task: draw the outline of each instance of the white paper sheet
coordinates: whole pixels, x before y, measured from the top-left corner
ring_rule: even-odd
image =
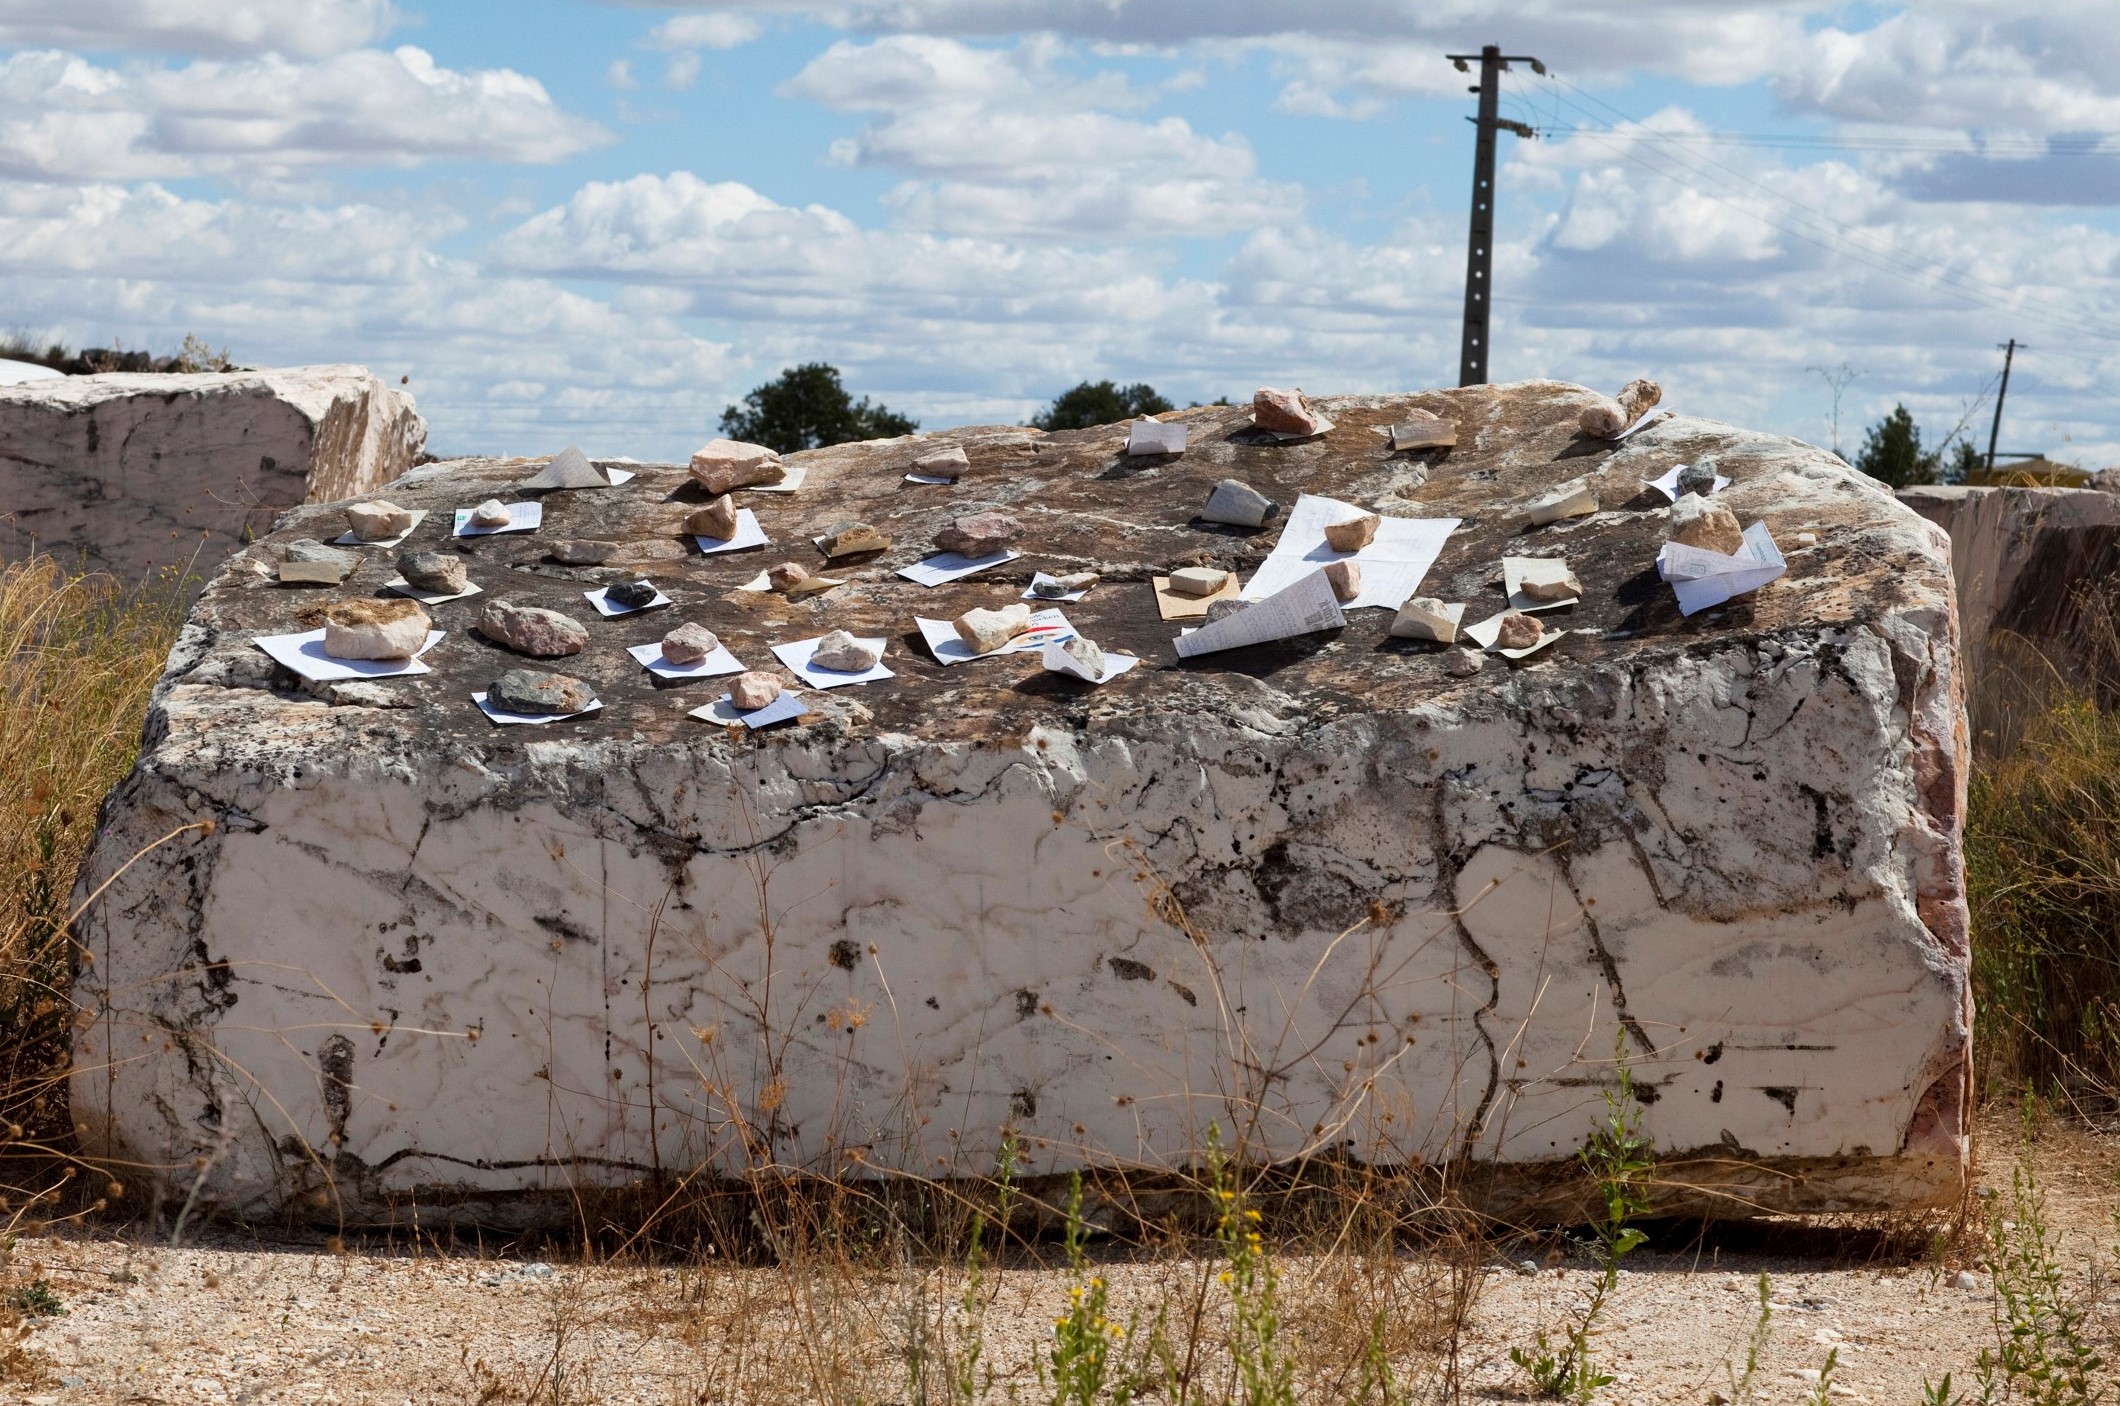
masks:
[[[1727,555],[1667,541],[1658,554],[1657,565],[1660,577],[1672,585],[1682,613],[1688,616],[1759,588],[1784,575],[1788,567],[1764,523],[1757,522],[1745,530],[1743,549],[1736,555]]]
[[[1181,454],[1186,450],[1188,426],[1183,422],[1169,423],[1143,419],[1132,422],[1125,452],[1129,455],[1160,455]]]
[[[674,602],[658,588],[654,599],[645,606],[626,606],[615,603],[608,598],[609,587],[587,591],[583,593],[600,614],[608,618],[629,615],[670,605]]]
[[[368,541],[356,537],[350,530],[333,539],[331,545],[344,545],[378,547],[392,547],[401,544],[415,531],[428,515],[428,509],[414,509],[410,511],[411,522],[404,531],[390,538]]]
[[[1134,655],[1105,652],[1103,656],[1105,668],[1101,676],[1092,678],[1085,674],[1063,648],[1065,640],[1044,646],[1041,651],[1041,663],[1047,671],[1062,673],[1095,684],[1106,683],[1140,664],[1140,659]]]
[[[628,653],[647,670],[658,677],[677,680],[713,677],[743,672],[746,667],[722,644],[702,659],[690,664],[674,664],[665,659],[659,642],[628,647]]]
[[[335,681],[384,678],[429,673],[431,668],[418,660],[444,637],[445,631],[432,630],[414,658],[407,660],[356,660],[335,658],[324,653],[323,642],[326,632],[322,628],[305,633],[262,636],[251,641],[277,661],[310,681]]]
[[[386,583],[384,589],[398,595],[407,597],[426,605],[433,605],[481,594],[483,589],[476,583],[469,583],[464,591],[454,594],[420,590],[412,587],[401,576]]]
[[[479,527],[470,524],[471,508],[459,508],[455,511],[453,536],[468,537],[536,530],[542,523],[543,507],[542,502],[519,502],[507,504],[512,518],[507,525],[495,527]]]
[[[1545,631],[1537,642],[1530,646],[1518,649],[1495,649],[1501,620],[1507,612],[1500,612],[1466,628],[1461,633],[1480,647],[1513,660],[1525,658],[1542,650],[1571,632],[1564,630],[1557,631],[1551,630]]]
[[[1630,437],[1658,419],[1673,414],[1673,410],[1666,406],[1658,405],[1647,410],[1633,423],[1614,436],[1611,442],[1617,443]]]
[[[1072,638],[1076,631],[1057,608],[1032,612],[1030,629],[999,649],[979,655],[957,634],[953,622],[919,617],[914,617],[926,644],[939,663],[947,665],[973,659],[998,657],[1037,649]]]
[[[904,477],[905,482],[923,485],[940,486],[953,485],[958,480],[935,475],[915,473],[907,473]]]
[[[1254,420],[1253,431],[1265,434],[1276,442],[1298,442],[1316,438],[1334,429],[1336,423],[1321,415],[1315,415],[1319,427],[1310,434],[1287,432],[1258,430]]]
[[[1005,549],[1000,552],[977,558],[970,558],[955,552],[941,553],[899,570],[896,574],[930,588],[941,585],[1016,559],[1022,555],[1020,551]]]
[[[1435,562],[1459,518],[1414,519],[1383,516],[1371,544],[1353,553],[1334,552],[1326,543],[1324,526],[1361,516],[1365,509],[1318,495],[1301,494],[1271,554],[1241,592],[1245,600],[1263,600],[1331,562],[1351,559],[1361,564],[1362,590],[1346,608],[1373,607],[1395,610],[1406,599],[1418,593],[1422,579]]]
[[[783,479],[779,483],[771,484],[748,485],[734,491],[792,494],[802,487],[807,475],[807,465],[797,466],[785,466]]]
[[[779,660],[805,682],[816,688],[828,688],[854,684],[864,684],[894,677],[894,672],[882,664],[879,652],[879,663],[864,673],[846,673],[815,667],[810,660],[821,640],[821,636],[811,639],[772,645],[772,651]],[[888,642],[882,637],[870,638],[856,637],[860,643],[881,651]]]
[[[1216,651],[1271,641],[1343,626],[1347,621],[1321,569],[1315,569],[1284,589],[1246,609],[1195,630],[1186,630],[1175,642],[1180,657],[1194,657]]]
[[[1035,594],[1034,587],[1039,581],[1051,581],[1057,579],[1044,571],[1034,572],[1032,586],[1027,587],[1019,598],[1029,600],[1033,599],[1066,602],[1080,601],[1095,587],[1086,587],[1081,590],[1053,597],[1042,597]]]
[[[603,706],[601,700],[592,701],[588,708],[573,713],[552,715],[515,713],[496,707],[488,702],[488,695],[482,691],[471,694],[474,702],[489,719],[499,725],[539,725],[557,722],[599,711]]]
[[[1671,501],[1675,502],[1678,496],[1677,481],[1680,473],[1689,466],[1681,464],[1675,466],[1662,476],[1653,480],[1644,480],[1646,486],[1661,492]],[[1718,473],[1715,478],[1709,497],[1729,486],[1732,480]]]
[[[1559,609],[1579,603],[1579,595],[1551,601],[1539,601],[1522,594],[1523,581],[1557,580],[1569,570],[1564,560],[1553,558],[1504,557],[1502,562],[1504,571],[1504,587],[1510,610],[1523,613],[1534,613]]]
[[[569,490],[615,486],[628,482],[636,476],[634,471],[622,469],[603,469],[596,466],[576,447],[569,446],[537,473],[516,486],[524,490]]]
[[[754,730],[800,717],[810,709],[800,694],[784,691],[763,708],[745,712],[736,708],[730,695],[725,694],[711,703],[690,711],[689,716],[704,721],[723,723],[741,723]]]
[[[694,534],[694,541],[701,553],[708,555],[755,548],[770,545],[770,541],[751,509],[741,508],[737,510],[737,521],[733,536],[727,540]]]

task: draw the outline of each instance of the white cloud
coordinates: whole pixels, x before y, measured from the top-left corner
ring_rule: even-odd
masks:
[[[1067,70],[1068,51],[1055,40],[1029,39],[1007,49],[977,47],[946,39],[902,35],[865,44],[836,43],[783,86],[782,92],[839,110],[881,114],[862,133],[832,150],[838,162],[905,172],[917,177],[892,190],[885,203],[909,226],[1022,238],[1075,238],[1093,241],[1152,239],[1242,231],[1300,216],[1301,187],[1260,178],[1250,144],[1237,134],[1210,138],[1174,115],[1153,120],[1118,115],[1151,102],[1114,72],[1078,77]]]
[[[50,46],[97,51],[137,51],[227,55],[271,52],[301,57],[316,57],[348,50],[382,38],[395,17],[389,0],[10,0],[0,11],[0,47]]]
[[[703,66],[700,54],[695,51],[685,51],[670,55],[665,67],[664,86],[673,90],[681,90],[690,86],[697,78]]]
[[[39,180],[93,180],[237,173],[253,178],[309,168],[340,166],[406,166],[441,159],[523,162],[556,161],[609,140],[601,126],[558,110],[537,80],[507,69],[459,71],[441,67],[423,50],[406,45],[392,52],[358,50],[307,63],[270,56],[239,60],[199,60],[177,67],[102,68],[79,56],[56,51],[28,51],[0,59],[0,174]]]
[[[631,62],[623,57],[612,61],[605,70],[605,81],[608,86],[621,91],[630,91],[638,88],[638,83],[632,72]]]
[[[753,41],[763,32],[756,19],[742,13],[707,13],[675,17],[655,27],[650,36],[650,44],[663,50],[731,49]]]

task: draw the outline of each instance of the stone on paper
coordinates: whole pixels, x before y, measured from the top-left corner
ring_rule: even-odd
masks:
[[[813,652],[811,662],[816,667],[837,672],[860,673],[875,667],[880,660],[881,651],[858,640],[844,629],[834,629],[823,636]]]
[[[1236,479],[1225,479],[1216,484],[1199,515],[1205,521],[1253,528],[1262,526],[1278,506],[1263,494]]]
[[[487,638],[518,653],[541,658],[559,657],[579,653],[588,643],[588,632],[584,626],[572,618],[551,609],[516,605],[508,601],[496,599],[489,602],[480,613],[476,628]]]
[[[1583,589],[1574,572],[1563,563],[1554,563],[1562,568],[1557,571],[1548,570],[1537,573],[1526,573],[1519,581],[1519,593],[1526,599],[1535,603],[1548,604],[1581,598]]]
[[[672,665],[693,665],[715,653],[721,646],[716,634],[704,626],[694,622],[686,622],[666,633],[661,642],[662,657]]]
[[[486,691],[488,704],[504,711],[529,715],[558,716],[582,712],[596,701],[593,688],[583,680],[567,675],[532,669],[512,669],[502,673],[490,683]]]
[[[1318,433],[1320,428],[1319,419],[1299,388],[1290,392],[1273,388],[1260,388],[1255,393],[1253,402],[1254,424],[1259,430],[1282,434],[1307,435]]]
[[[353,536],[364,542],[388,540],[408,531],[413,524],[412,512],[385,499],[371,502],[349,504],[342,510]]]
[[[969,459],[962,446],[952,445],[943,448],[931,450],[914,457],[911,472],[919,475],[956,480],[970,470]]]
[[[735,676],[730,685],[730,699],[733,706],[740,711],[749,712],[762,708],[775,701],[785,689],[779,676],[763,671],[747,671]]]
[[[784,592],[791,590],[810,579],[812,573],[797,563],[784,561],[769,568],[766,573],[768,582],[772,589]]]
[[[1502,617],[1497,631],[1495,647],[1499,649],[1525,649],[1537,644],[1544,634],[1543,625],[1536,616],[1518,612],[1510,612]]]
[[[1060,649],[1087,679],[1093,680],[1102,679],[1108,664],[1103,651],[1096,642],[1078,634],[1062,643]]]
[[[453,552],[425,551],[408,551],[400,554],[395,563],[399,574],[411,588],[432,593],[456,595],[465,592],[471,584],[467,564],[463,557]]]
[[[892,539],[869,524],[857,522],[836,527],[826,533],[822,542],[822,549],[827,559],[835,559],[872,552],[887,550],[892,544]]]
[[[1172,571],[1168,577],[1170,593],[1177,595],[1198,598],[1212,595],[1226,587],[1233,575],[1229,571],[1208,567],[1187,567]]]
[[[1021,535],[1022,523],[1013,516],[994,512],[961,515],[935,534],[933,540],[938,550],[958,553],[969,558],[983,557],[1003,550]]]
[[[1579,481],[1562,487],[1534,501],[1525,511],[1525,516],[1532,525],[1545,525],[1568,518],[1595,514],[1599,509],[1599,498],[1594,489],[1585,481]]]
[[[1342,603],[1354,600],[1361,592],[1361,568],[1359,562],[1349,559],[1327,563],[1322,569],[1332,588],[1335,598]]]
[[[684,526],[686,532],[723,541],[731,540],[737,532],[738,510],[732,496],[724,492],[704,507],[693,510],[687,515]]]
[[[1441,599],[1414,596],[1400,606],[1388,631],[1392,637],[1431,641],[1446,644],[1453,643],[1457,639],[1458,623]]]
[[[432,625],[431,617],[416,601],[397,599],[357,599],[331,604],[323,613],[325,636],[322,649],[330,657],[358,660],[392,660],[413,658],[424,644]]]
[[[1734,513],[1718,501],[1687,493],[1673,502],[1668,511],[1668,538],[1681,544],[1727,555],[1737,555],[1743,548],[1743,531]]]
[[[723,494],[740,487],[778,484],[786,477],[778,452],[763,446],[718,437],[692,455],[689,468],[692,478],[710,494]]]
[[[953,623],[957,634],[974,652],[983,654],[1001,648],[1030,628],[1031,610],[1028,605],[1018,602],[998,608],[973,608],[962,615]]]
[[[1381,522],[1380,515],[1373,513],[1364,513],[1357,517],[1325,526],[1324,534],[1327,545],[1334,551],[1346,552],[1357,551],[1369,545],[1374,539]]]
[[[1034,580],[1031,586],[1032,593],[1040,599],[1057,600],[1089,589],[1097,584],[1100,576],[1094,572],[1078,572],[1056,577],[1049,576]]]
[[[468,520],[470,526],[485,528],[505,527],[510,523],[512,515],[509,506],[494,497],[481,502],[471,510]]]

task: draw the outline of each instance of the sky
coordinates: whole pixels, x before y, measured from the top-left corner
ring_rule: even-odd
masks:
[[[360,362],[416,394],[436,453],[549,453],[571,441],[598,456],[679,459],[712,434],[723,408],[788,365],[819,359],[924,427],[1020,421],[1078,380],[1146,381],[1180,404],[1293,384],[1319,394],[1423,389],[1456,384],[1473,143],[1471,82],[1443,57],[1493,43],[1544,62],[1503,76],[1502,111],[1539,134],[1500,137],[1491,376],[1498,382],[1546,375],[1609,389],[1647,374],[1677,409],[1834,446],[1853,456],[1867,424],[1903,401],[1933,444],[1961,424],[1983,450],[2004,340],[2019,340],[2000,447],[2100,467],[2120,465],[2120,31],[2110,0],[1925,0],[1918,5],[1702,0],[777,0],[719,4],[562,0],[0,0],[0,331],[168,352],[194,332],[249,366]]]

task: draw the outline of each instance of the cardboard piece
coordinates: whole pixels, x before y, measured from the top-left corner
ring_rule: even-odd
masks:
[[[1164,620],[1175,620],[1204,618],[1213,600],[1239,598],[1243,589],[1243,582],[1233,571],[1222,589],[1208,596],[1188,596],[1171,590],[1169,576],[1152,576],[1152,583],[1160,616]]]

